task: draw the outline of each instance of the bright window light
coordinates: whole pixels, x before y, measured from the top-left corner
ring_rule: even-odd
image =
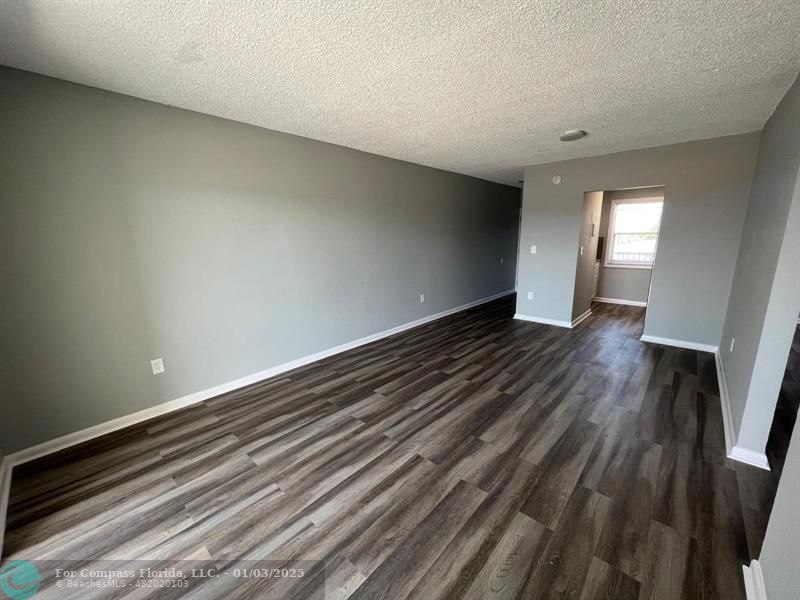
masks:
[[[637,268],[652,268],[655,256],[663,203],[663,197],[612,201],[608,234],[608,248],[604,265]]]

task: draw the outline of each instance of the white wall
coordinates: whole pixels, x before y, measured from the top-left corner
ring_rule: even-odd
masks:
[[[601,260],[597,297],[624,300],[638,302],[647,302],[652,269],[616,267],[605,267],[605,260],[609,247],[608,229],[610,218],[611,204],[614,199],[625,199],[649,197],[663,195],[663,188],[609,191],[604,194],[602,217],[600,225],[600,235],[606,238],[604,253]]]
[[[0,448],[15,450],[224,383],[513,288],[517,247],[519,189],[190,112],[15,70],[0,68],[0,340],[0,388],[6,403],[0,421]],[[167,372],[153,377],[148,359],[163,356]]]
[[[576,247],[577,264],[576,269],[576,281],[573,301],[572,318],[578,318],[591,308],[594,272],[599,234],[599,227],[603,201],[603,191],[594,191],[585,193],[581,221],[581,228],[578,242],[578,246],[583,247],[583,253]]]
[[[757,163],[725,323],[721,347],[721,356],[726,377],[737,448],[763,455],[766,445],[800,306],[800,154],[800,78],[790,89],[766,125],[762,134]],[[732,353],[729,346],[734,338],[735,344]]]
[[[797,598],[800,590],[800,562],[799,558],[800,548],[800,420],[794,428],[782,474],[770,517],[759,561],[764,577],[768,600],[776,600]]]
[[[583,196],[586,191],[619,189],[660,185],[666,186],[660,239],[645,327],[645,334],[716,346],[720,340],[756,156],[759,133],[747,134],[526,167],[522,215],[517,313],[562,321],[570,321],[575,280],[575,252],[580,227]],[[562,175],[562,183],[554,186],[552,177]],[[537,244],[538,254],[531,255],[528,248]],[[533,300],[527,300],[527,291],[534,292]]]

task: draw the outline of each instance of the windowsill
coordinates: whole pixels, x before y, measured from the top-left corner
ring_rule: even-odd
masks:
[[[606,268],[633,269],[640,270],[652,270],[652,265],[635,265],[620,263],[605,263],[604,266]]]

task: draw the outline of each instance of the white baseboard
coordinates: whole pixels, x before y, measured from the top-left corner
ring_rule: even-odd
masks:
[[[9,454],[2,460],[2,485],[10,483],[11,469],[15,466],[139,423],[215,397],[355,348],[405,331],[482,304],[513,294],[515,290],[507,290],[502,292],[428,316],[310,355],[225,383],[128,415],[121,417]],[[9,489],[0,486],[0,524],[4,524]]]
[[[572,328],[572,322],[568,321],[551,319],[516,313],[514,319],[542,324],[568,328]]]
[[[514,289],[503,292],[412,321],[320,352],[293,360],[234,380],[172,400],[138,412],[108,421],[34,446],[8,455],[7,458],[13,466],[29,461],[118,430],[230,392],[369,343],[388,337],[514,293]]]
[[[591,309],[590,309],[586,311],[586,312],[571,321],[573,322],[570,323],[570,327],[573,328],[590,316],[592,313]]]
[[[2,558],[2,552],[6,521],[6,517],[9,499],[12,468],[7,456],[0,460],[0,561]]]
[[[754,451],[736,446],[736,435],[727,383],[727,378],[720,352],[716,351],[715,356],[716,366],[724,433],[727,457],[759,468],[771,470],[765,453]]]
[[[759,561],[754,559],[749,566],[743,564],[743,575],[747,600],[767,600],[766,588],[762,570]]]
[[[734,446],[728,455],[728,458],[756,467],[770,471],[770,466],[765,453],[755,451],[737,446]]]
[[[592,314],[591,308],[587,311],[571,321],[559,320],[533,316],[520,313],[514,314],[514,319],[548,325],[556,326],[570,329],[576,326]]]
[[[229,383],[198,392],[167,402],[75,432],[44,442],[8,455],[7,459],[12,467],[31,461],[107,434],[192,405],[219,395],[256,382],[261,379],[250,379],[254,376],[248,376]]]
[[[718,350],[715,354],[715,359],[718,383],[725,441],[726,447],[726,454],[730,456],[735,445],[735,433],[726,376],[720,352]]]
[[[641,342],[646,342],[682,348],[712,353],[716,353],[719,346],[676,339],[647,335],[643,334],[640,338]]]
[[[600,297],[596,297],[592,300],[601,303],[616,304],[632,306],[641,307],[646,307],[648,302],[642,301],[636,301],[621,299],[610,298]]]

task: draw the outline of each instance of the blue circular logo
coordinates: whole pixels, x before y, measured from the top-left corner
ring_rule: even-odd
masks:
[[[0,588],[7,597],[12,600],[26,600],[36,594],[39,590],[42,577],[39,571],[33,563],[25,560],[14,560],[8,562],[0,568]]]

